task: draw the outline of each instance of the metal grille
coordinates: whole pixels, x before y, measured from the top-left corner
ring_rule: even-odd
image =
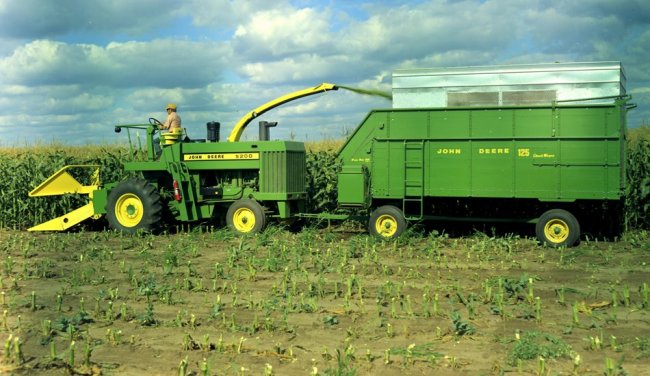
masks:
[[[448,95],[448,106],[452,107],[465,106],[497,106],[499,103],[499,93],[493,92],[449,92]]]
[[[557,94],[556,90],[531,90],[527,91],[506,91],[502,92],[502,105],[518,105],[541,104],[549,104],[556,100]]]
[[[305,154],[301,152],[269,151],[262,154],[261,191],[272,193],[294,193],[305,192],[305,173],[306,169],[305,164]]]

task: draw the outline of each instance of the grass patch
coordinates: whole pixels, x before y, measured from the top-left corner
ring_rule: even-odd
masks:
[[[556,358],[568,356],[572,347],[560,339],[549,334],[533,331],[522,334],[509,353],[508,363],[512,365],[516,364],[517,360],[529,360],[541,357],[545,359]]]

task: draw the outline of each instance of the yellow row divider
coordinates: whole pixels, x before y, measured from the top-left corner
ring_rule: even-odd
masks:
[[[92,200],[92,194],[100,187],[99,169],[100,165],[69,165],[60,169],[39,185],[29,193],[29,197],[35,197],[61,195],[68,194],[87,194],[91,200],[87,204],[68,213],[48,221],[29,228],[28,231],[63,231],[81,222],[86,219],[94,216],[98,217],[94,211]],[[95,169],[91,176],[91,185],[83,185],[69,173],[69,169],[91,168]]]

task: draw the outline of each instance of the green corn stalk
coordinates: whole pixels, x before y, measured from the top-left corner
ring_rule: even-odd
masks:
[[[578,304],[579,303],[575,302],[574,303],[572,306],[572,311],[573,325],[578,326],[579,324],[578,308]]]
[[[70,345],[69,346],[69,358],[68,365],[73,368],[74,368],[75,360],[75,341],[71,341]]]
[[[648,297],[649,295],[649,291],[648,284],[644,282],[639,289],[639,292],[641,296],[641,301],[642,299],[641,305],[644,309],[649,307]]]

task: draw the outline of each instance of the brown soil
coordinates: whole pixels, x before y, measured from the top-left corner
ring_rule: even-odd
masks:
[[[0,366],[0,372],[31,375],[99,374],[112,375],[179,375],[179,364],[187,358],[187,374],[202,374],[202,365],[208,367],[206,374],[247,375],[300,375],[317,374],[458,375],[539,374],[541,366],[538,353],[530,360],[513,360],[511,353],[528,332],[552,336],[567,346],[564,354],[547,354],[542,374],[571,375],[576,354],[581,355],[577,375],[604,375],[607,357],[621,366],[611,374],[648,375],[650,360],[650,309],[643,297],[642,286],[650,282],[650,241],[644,233],[634,234],[619,242],[582,242],[578,247],[561,251],[539,247],[533,240],[479,235],[468,238],[414,237],[393,243],[380,243],[364,235],[308,229],[296,235],[273,228],[260,235],[241,239],[225,231],[151,236],[125,236],[110,232],[85,232],[61,234],[38,234],[0,230],[0,271],[4,298],[0,310],[6,310],[6,328],[0,327],[0,345],[11,344]],[[23,359],[18,359],[12,343],[19,336]],[[69,364],[71,336],[76,345],[74,365]],[[55,344],[56,359],[50,357],[50,342]],[[51,321],[51,331],[42,328],[47,319]],[[72,325],[76,329],[71,333],[64,329]],[[56,295],[62,298],[59,312]],[[93,350],[87,360],[86,348]]]

